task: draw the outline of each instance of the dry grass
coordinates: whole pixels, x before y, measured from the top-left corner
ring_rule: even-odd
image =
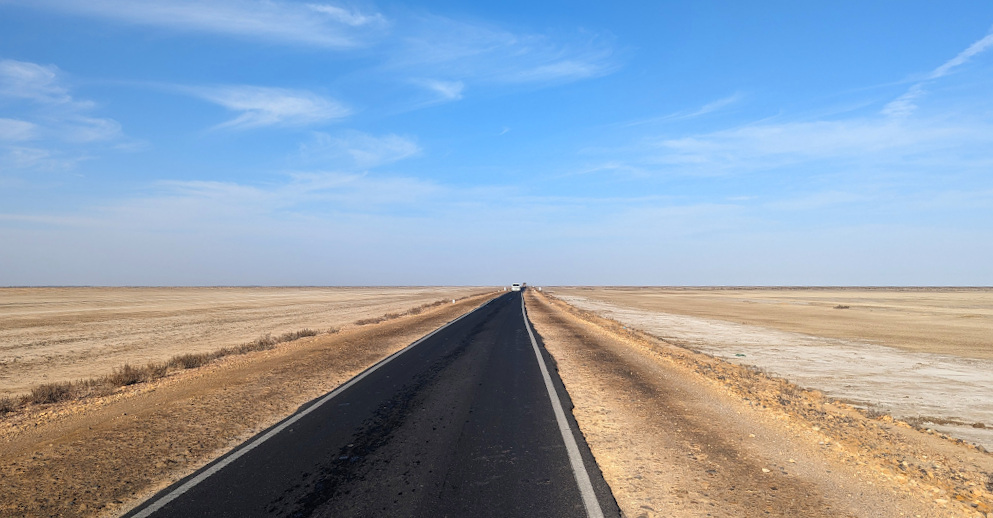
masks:
[[[0,397],[0,417],[10,412],[15,410],[18,406],[18,402],[14,398],[6,397]]]
[[[418,315],[427,309],[448,303],[449,299],[445,299],[415,307],[403,312],[390,312],[378,317],[356,320],[353,324],[360,326],[380,323],[410,315]],[[450,299],[454,301],[462,300],[470,296],[466,296],[456,299]]]
[[[33,404],[41,405],[110,394],[119,388],[151,381],[165,377],[171,372],[202,367],[222,357],[245,354],[273,349],[278,344],[318,335],[323,333],[332,334],[340,332],[340,328],[333,327],[323,331],[307,328],[275,336],[267,333],[250,342],[231,347],[225,347],[212,352],[178,354],[163,362],[151,362],[141,368],[126,363],[107,375],[83,380],[40,384],[32,388],[30,393],[19,398],[3,397],[0,401],[0,417]],[[391,312],[378,317],[356,321],[356,325],[375,324],[409,315],[417,315],[427,309],[447,303],[449,299],[424,304],[401,313]]]
[[[126,364],[114,369],[109,375],[89,379],[40,384],[34,387],[29,394],[18,398],[4,397],[0,398],[0,417],[33,404],[40,405],[109,394],[119,388],[160,379],[168,375],[170,371],[191,369],[201,367],[223,357],[273,349],[277,344],[318,335],[321,331],[308,328],[275,336],[267,333],[253,341],[234,347],[226,347],[210,353],[190,353],[177,355],[164,362],[158,363],[152,362],[142,367],[138,367]],[[340,328],[331,328],[323,332],[330,334],[338,333]]]

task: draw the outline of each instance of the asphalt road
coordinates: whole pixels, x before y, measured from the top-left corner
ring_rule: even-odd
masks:
[[[363,373],[339,389],[302,407],[297,413],[194,474],[158,494],[125,516],[185,517],[202,516],[311,516],[546,517],[619,516],[618,508],[569,412],[571,403],[544,348],[532,338],[522,310],[522,294],[511,291],[455,321]],[[543,375],[536,350],[547,366]]]

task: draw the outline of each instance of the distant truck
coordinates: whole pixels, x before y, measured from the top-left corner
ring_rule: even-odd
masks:
[[[513,283],[511,287],[511,291],[521,291],[522,288],[520,283]]]

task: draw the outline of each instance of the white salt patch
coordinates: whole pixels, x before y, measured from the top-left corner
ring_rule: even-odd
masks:
[[[965,423],[965,426],[934,424],[933,429],[993,449],[993,428],[982,429],[967,426],[978,422],[993,427],[993,361],[937,354],[911,352],[866,341],[843,340],[782,331],[757,326],[718,320],[625,308],[582,297],[560,296],[565,301],[581,309],[589,310],[651,334],[735,363],[754,366],[804,387],[816,389],[833,398],[853,401],[877,407],[898,418],[929,417]]]

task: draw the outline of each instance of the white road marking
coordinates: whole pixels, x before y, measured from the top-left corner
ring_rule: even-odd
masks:
[[[166,505],[233,462],[281,432],[381,367],[434,335],[491,302],[492,299],[438,328],[413,343],[382,360],[323,397],[306,409],[294,415],[278,425],[265,434],[232,453],[201,473],[162,497],[141,511],[135,514],[133,518],[147,518]]]
[[[542,357],[528,319],[522,293],[522,312],[527,330],[542,373],[546,389],[550,398],[561,434],[565,443],[573,473],[582,496],[583,502],[589,518],[603,518],[603,513],[593,489],[590,477],[582,459],[579,449],[568,423],[558,395],[551,380],[548,369]]]

